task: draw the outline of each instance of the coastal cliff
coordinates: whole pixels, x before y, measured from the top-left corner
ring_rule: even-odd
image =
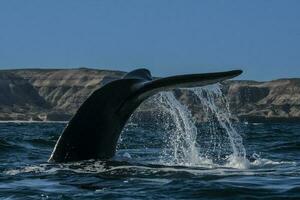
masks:
[[[83,102],[92,92],[108,82],[123,76],[125,72],[116,71],[89,69],[82,68],[78,69],[33,69],[11,70],[0,70],[0,121],[14,120],[53,121],[64,121],[69,120]],[[257,122],[266,121],[300,121],[300,79],[280,79],[267,82],[245,81],[227,81],[223,83],[222,89],[230,104],[230,108],[233,114],[241,120]],[[177,96],[181,101],[185,103],[191,108],[196,120],[200,121],[199,110],[199,106],[195,105],[192,97],[188,92],[182,91]],[[142,109],[138,109],[142,112],[148,112]]]

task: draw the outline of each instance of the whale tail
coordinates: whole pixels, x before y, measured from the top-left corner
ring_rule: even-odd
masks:
[[[146,99],[158,92],[170,90],[181,87],[198,87],[216,83],[232,78],[241,74],[242,70],[236,70],[224,72],[199,74],[191,74],[174,76],[163,78],[153,78],[149,70],[145,69],[138,69],[128,73],[122,78],[108,83],[99,89],[93,92],[88,98],[80,107],[68,124],[61,135],[56,144],[49,161],[60,162],[65,162],[92,159],[108,159],[114,156],[118,139],[121,132],[127,121],[136,108]]]

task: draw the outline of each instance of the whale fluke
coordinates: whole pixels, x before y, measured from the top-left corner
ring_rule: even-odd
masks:
[[[76,113],[67,125],[59,138],[49,159],[52,162],[66,162],[93,159],[109,159],[114,156],[116,149],[117,142],[121,132],[127,121],[136,108],[146,99],[156,93],[161,91],[165,91],[180,87],[197,87],[217,83],[232,78],[241,74],[242,70],[236,70],[224,72],[199,74],[193,74],[173,76],[164,78],[153,78],[149,70],[145,69],[138,69],[128,73],[122,78],[108,83],[92,93],[80,107]]]

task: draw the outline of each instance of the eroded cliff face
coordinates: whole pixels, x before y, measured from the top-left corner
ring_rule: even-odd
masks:
[[[230,82],[226,85],[228,90],[227,94],[231,107],[230,105],[232,111],[239,116],[240,119],[254,120],[278,120],[278,121],[287,119],[290,120],[300,120],[300,79],[281,79],[268,82],[252,82],[240,81]]]
[[[69,120],[79,107],[90,94],[97,89],[108,82],[123,76],[125,72],[80,68],[82,69],[35,69],[13,70],[4,70],[0,71],[0,120],[47,120],[54,121]],[[231,111],[241,120],[256,121],[279,121],[283,120],[292,121],[300,121],[300,79],[283,79],[267,82],[243,81],[228,81],[223,84],[223,90],[230,104]],[[178,90],[176,93],[177,98],[190,107],[194,116],[197,121],[205,120],[201,107],[190,92]],[[151,109],[147,105],[143,105],[139,110],[146,117],[151,117]]]
[[[1,97],[0,102],[0,107],[3,111],[0,115],[0,120],[53,120],[57,121],[70,119],[70,118],[89,95],[104,84],[120,77],[125,73],[116,71],[86,69],[82,68],[83,69],[48,69],[46,70],[38,69],[16,70],[0,71],[0,93]],[[7,104],[6,97],[11,97],[12,100],[10,104]]]

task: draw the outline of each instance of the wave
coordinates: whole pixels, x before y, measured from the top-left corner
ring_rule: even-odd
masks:
[[[165,165],[158,163],[139,163],[128,161],[124,161],[112,160],[108,161],[90,160],[68,163],[59,164],[47,163],[36,165],[28,166],[16,169],[11,169],[4,171],[4,174],[9,175],[28,174],[26,173],[35,174],[45,174],[49,175],[53,174],[69,172],[81,174],[94,174],[110,176],[120,176],[145,175],[149,176],[151,175],[156,176],[159,174],[163,176],[173,175],[186,177],[192,175],[219,175],[250,174],[258,173],[257,169],[259,169],[259,174],[265,170],[269,170],[280,165],[285,167],[290,166],[296,166],[297,163],[293,161],[274,161],[270,159],[261,158],[256,154],[252,156],[257,158],[253,162],[240,158],[233,158],[229,159],[229,162],[224,165],[210,164],[193,166],[175,165]]]
[[[299,152],[300,148],[300,143],[298,142],[284,142],[286,143],[282,143],[272,146],[271,148],[270,146],[270,151],[273,152]]]
[[[13,145],[11,144],[4,139],[1,139],[0,137],[0,150],[7,149],[11,147]]]
[[[20,150],[24,150],[25,149],[26,151],[26,148],[22,147],[22,145],[19,145],[15,143],[9,142],[11,141],[7,141],[4,139],[0,139],[0,152],[4,152],[3,153],[10,151],[8,152],[16,152],[16,153],[20,151]]]

